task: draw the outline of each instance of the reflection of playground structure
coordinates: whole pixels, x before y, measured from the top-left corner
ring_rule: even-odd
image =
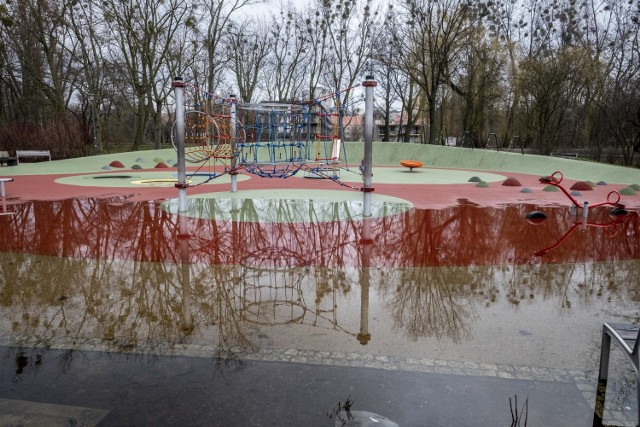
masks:
[[[311,199],[307,198],[301,199],[263,198],[265,199],[221,198],[200,198],[190,200],[185,215],[189,217],[216,220],[231,220],[243,222],[278,223],[314,223],[361,219],[363,215],[362,202],[353,200],[333,201]],[[411,205],[405,202],[392,200],[374,202],[371,207],[373,217],[380,217],[399,214],[412,209]],[[178,214],[179,209],[177,200],[172,200],[163,205],[169,212]]]
[[[573,224],[555,243],[536,252],[532,255],[540,257],[547,257],[551,260],[555,260],[553,255],[555,250],[571,237],[571,235],[578,230],[584,231],[589,227],[598,228],[602,230],[605,236],[614,237],[623,229],[623,225],[625,221],[625,217],[621,216],[617,216],[607,222],[603,223],[588,221],[585,219],[576,219]]]
[[[622,289],[602,289],[602,282],[630,283],[639,278],[636,269],[616,269],[605,263],[586,264],[581,270],[575,262],[638,259],[638,216],[630,216],[616,226],[624,229],[610,239],[588,229],[565,241],[555,258],[563,263],[544,266],[532,255],[539,247],[539,235],[548,235],[567,219],[566,210],[556,209],[544,224],[532,226],[521,220],[528,207],[479,208],[465,204],[443,210],[411,211],[369,220],[298,221],[301,213],[284,204],[272,203],[278,222],[250,222],[256,207],[246,199],[216,220],[173,216],[154,203],[126,203],[126,198],[29,202],[16,207],[15,215],[2,217],[3,234],[0,238],[2,284],[0,300],[2,334],[45,345],[61,338],[74,344],[97,342],[111,349],[170,352],[178,346],[203,343],[222,356],[270,345],[270,328],[286,325],[304,335],[315,329],[346,337],[354,344],[379,343],[380,338],[401,333],[414,342],[430,337],[457,342],[472,337],[472,321],[481,309],[505,298],[515,305],[538,298],[559,297],[566,309],[568,283],[575,285],[583,305],[607,292],[627,292]],[[384,310],[391,322],[369,330],[369,309]],[[370,239],[361,238],[366,225]],[[356,305],[348,296],[359,295]]]

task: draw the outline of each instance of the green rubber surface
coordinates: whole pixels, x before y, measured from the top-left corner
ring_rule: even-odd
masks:
[[[565,178],[580,180],[604,180],[611,183],[633,184],[640,183],[640,169],[617,166],[585,161],[511,152],[498,152],[491,150],[404,143],[390,143],[374,142],[373,147],[373,161],[375,166],[393,166],[399,168],[399,162],[406,159],[423,161],[425,167],[413,170],[414,174],[424,173],[432,168],[466,169],[504,174],[509,172],[539,175],[549,175],[558,170],[563,171]],[[154,168],[158,160],[164,160],[168,164],[174,163],[177,153],[171,148],[164,149],[93,156],[52,162],[22,163],[17,166],[0,167],[0,175],[7,176],[46,174],[85,174],[101,172],[107,167],[109,172],[128,173],[135,164],[145,169]],[[341,159],[341,166],[357,171],[364,152],[364,143],[346,143],[347,158]],[[126,167],[121,169],[108,166],[114,159],[119,161]],[[374,171],[374,181],[383,182],[385,176]],[[208,173],[208,165],[200,170]],[[407,175],[413,173],[406,170]]]

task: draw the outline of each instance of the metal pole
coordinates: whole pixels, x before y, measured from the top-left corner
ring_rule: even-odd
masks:
[[[184,90],[185,84],[182,77],[175,77],[172,86],[175,90],[176,110],[176,127],[177,147],[178,181],[175,187],[178,188],[178,213],[187,212],[187,191],[188,185],[186,179],[185,146],[184,99]]]
[[[237,160],[235,156],[236,148],[236,134],[237,112],[237,101],[234,95],[230,95],[230,100],[231,104],[230,111],[230,143],[231,155],[230,164],[231,172],[230,170],[231,184],[231,192],[233,193],[237,192]]]
[[[363,217],[372,217],[371,205],[372,193],[374,189],[372,186],[372,153],[373,131],[374,125],[373,121],[374,99],[374,89],[377,84],[372,75],[367,75],[363,84],[365,91],[365,104],[364,127],[364,167],[363,172],[364,184],[361,190],[363,191]]]
[[[178,190],[178,213],[183,213],[187,212],[187,190],[188,186],[186,178],[185,143],[185,123],[184,90],[185,84],[182,77],[175,77],[172,86],[175,92],[176,112],[176,128],[177,150],[178,176],[178,181],[175,186]],[[190,273],[189,254],[189,236],[187,224],[187,219],[185,215],[179,215],[179,221],[178,238],[180,242],[181,261],[179,275],[183,293],[182,330],[188,330],[193,329],[191,306]]]
[[[586,219],[588,217],[589,203],[588,201],[585,201],[583,205],[582,216],[582,217]]]

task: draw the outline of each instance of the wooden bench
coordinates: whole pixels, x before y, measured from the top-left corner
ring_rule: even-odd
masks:
[[[18,159],[18,163],[21,157],[24,158],[35,158],[46,157],[49,161],[53,160],[51,158],[51,154],[50,150],[16,150],[16,158]]]
[[[4,198],[5,196],[6,198],[5,186],[5,182],[13,182],[13,178],[0,178],[0,196]]]
[[[612,342],[617,345],[633,367],[636,376],[637,408],[639,412],[638,425],[640,425],[640,383],[639,360],[640,324],[604,323],[603,328],[599,372],[594,413],[594,421],[593,426],[602,426],[604,411],[609,365],[609,358]]]

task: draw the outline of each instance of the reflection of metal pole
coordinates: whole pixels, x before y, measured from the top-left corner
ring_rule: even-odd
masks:
[[[371,220],[370,218],[364,218],[362,228],[362,237],[360,242],[362,245],[362,264],[360,276],[361,294],[361,306],[360,331],[357,336],[359,343],[365,345],[370,341],[371,337],[368,328],[369,295],[370,279],[371,255],[371,251],[373,243],[371,236],[370,224]]]
[[[190,271],[189,254],[189,235],[187,225],[187,217],[184,215],[179,215],[179,231],[178,238],[180,242],[180,249],[181,261],[180,268],[181,272],[180,277],[180,282],[182,289],[182,294],[183,298],[182,305],[182,329],[186,331],[191,331],[193,328],[193,319],[191,309]]]
[[[175,185],[178,190],[178,212],[187,212],[187,195],[186,190],[188,186],[186,180],[185,147],[184,98],[184,90],[185,84],[181,77],[175,77],[172,86],[175,90],[176,112],[176,126],[177,148],[178,176],[178,183]]]
[[[238,267],[238,263],[237,254],[239,253],[240,241],[240,231],[239,216],[240,210],[238,207],[239,200],[233,197],[231,201],[232,203],[231,215],[232,223],[232,257],[231,261],[233,266],[232,279],[234,284],[239,283]]]
[[[364,127],[364,157],[363,164],[364,168],[363,173],[364,184],[362,188],[363,193],[363,217],[372,217],[371,206],[371,200],[374,189],[372,186],[372,152],[373,130],[374,89],[377,84],[372,75],[368,75],[363,83],[365,90],[365,104]]]
[[[236,134],[237,112],[237,101],[234,95],[230,95],[230,100],[231,104],[230,111],[230,141],[231,157],[230,164],[231,188],[231,192],[237,192],[237,160],[235,155],[237,147],[236,146]]]

